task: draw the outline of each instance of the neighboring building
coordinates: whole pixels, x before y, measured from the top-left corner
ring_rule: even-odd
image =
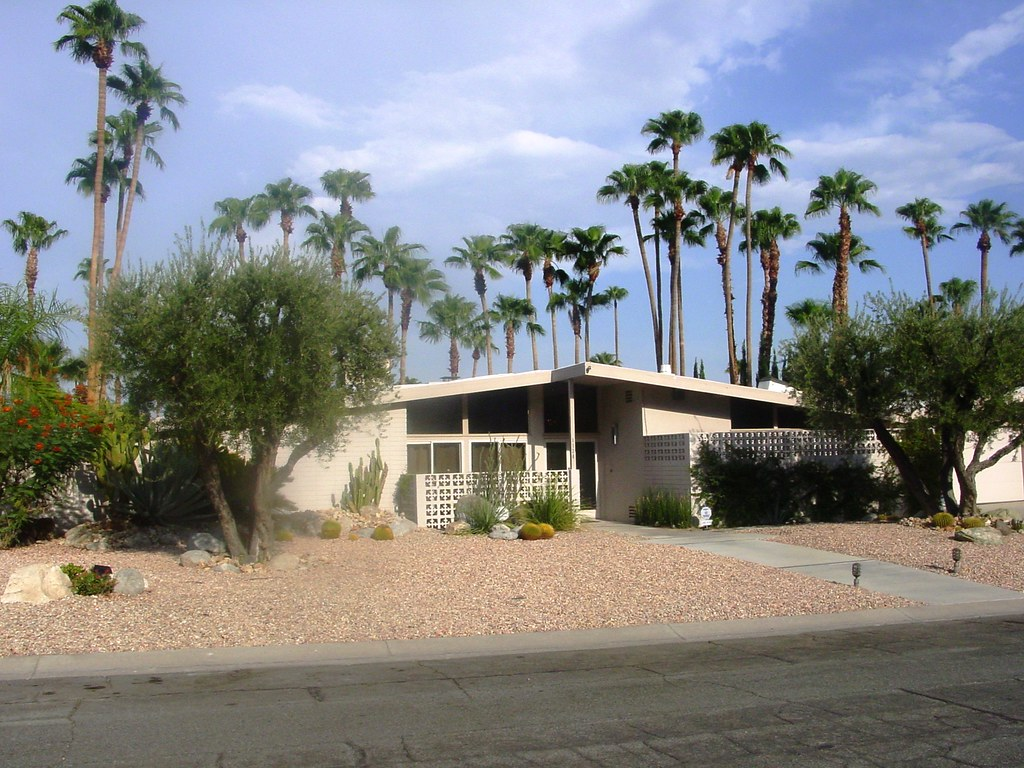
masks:
[[[451,505],[473,485],[466,475],[500,468],[526,470],[527,485],[550,481],[569,488],[587,513],[604,519],[626,521],[637,497],[648,487],[669,487],[688,495],[690,488],[689,465],[698,436],[734,438],[748,448],[823,456],[840,450],[830,438],[788,431],[804,428],[804,415],[792,393],[592,363],[582,363],[557,369],[399,386],[384,401],[381,412],[354,428],[340,452],[329,463],[310,458],[300,461],[283,493],[301,508],[326,508],[333,505],[348,481],[348,465],[371,453],[378,437],[382,456],[389,470],[381,506],[391,507],[399,477],[407,473],[415,476],[418,523],[438,527],[450,519]],[[1000,493],[1013,495],[1012,483],[1000,482]],[[1018,484],[1016,499],[1024,496]]]

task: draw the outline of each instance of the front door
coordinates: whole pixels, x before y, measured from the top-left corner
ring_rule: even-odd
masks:
[[[596,452],[596,443],[592,441],[576,441],[576,455],[580,481],[580,503],[581,509],[591,510],[596,509],[597,491]]]

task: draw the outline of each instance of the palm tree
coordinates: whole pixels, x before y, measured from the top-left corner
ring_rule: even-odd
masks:
[[[507,248],[511,257],[510,266],[522,274],[525,282],[525,297],[530,306],[534,307],[532,293],[532,279],[535,272],[544,262],[547,256],[547,247],[550,237],[550,231],[540,225],[529,223],[511,224],[499,240]],[[539,359],[536,338],[536,317],[534,313],[528,325],[533,362],[533,370],[539,370]]]
[[[785,312],[786,317],[795,330],[804,330],[819,322],[826,322],[835,316],[830,303],[826,301],[807,298],[799,302],[787,306]]]
[[[929,257],[930,247],[944,240],[949,240],[953,238],[945,232],[945,228],[938,223],[937,217],[943,213],[943,207],[928,198],[917,198],[912,202],[902,205],[895,210],[896,214],[909,222],[911,226],[904,227],[903,231],[910,237],[920,241],[924,265],[927,296],[930,305],[934,306],[935,299],[933,293]]]
[[[731,249],[732,233],[734,228],[736,199],[738,192],[738,173],[745,171],[746,180],[745,211],[752,211],[752,188],[754,183],[764,184],[775,174],[787,178],[788,170],[779,157],[791,157],[791,152],[777,141],[782,137],[765,124],[756,121],[748,124],[734,124],[723,129],[711,137],[714,147],[711,164],[728,164],[727,179],[731,174],[734,182],[733,193],[733,213],[730,218],[727,253]],[[751,231],[752,221],[748,215],[746,219],[746,345],[748,350],[753,349],[752,326],[753,280],[753,250],[754,244]],[[746,384],[753,386],[752,366],[747,366]],[[768,160],[767,166],[761,162],[762,157]]]
[[[939,284],[940,293],[939,299],[943,306],[958,315],[962,314],[965,307],[970,303],[977,292],[978,284],[972,280],[965,280],[955,277]]]
[[[589,358],[589,362],[607,365],[622,366],[621,362],[615,354],[608,352],[596,352]]]
[[[848,316],[849,306],[848,286],[852,249],[851,211],[880,215],[879,208],[867,200],[868,195],[878,190],[875,184],[858,173],[841,167],[831,176],[819,176],[818,185],[810,192],[810,201],[804,217],[823,216],[838,207],[839,213],[838,251],[836,255],[832,302],[836,317],[841,321]]]
[[[31,367],[37,378],[55,383],[59,381],[76,382],[83,381],[87,374],[88,367],[84,359],[71,356],[69,351],[60,338],[46,338],[35,336],[30,340],[26,358],[31,361]]]
[[[653,239],[654,245],[655,290],[657,305],[657,325],[659,337],[659,343],[664,351],[664,332],[663,289],[661,247],[663,237],[657,234],[662,230],[654,223],[662,219],[664,209],[670,205],[668,190],[672,187],[674,176],[668,164],[662,161],[649,161],[644,165],[649,176],[649,190],[643,200],[643,208],[652,213],[651,222],[656,234],[645,236],[645,240]],[[663,351],[659,371],[665,362]],[[671,241],[671,234],[666,241]],[[674,234],[674,223],[671,233]]]
[[[637,241],[649,297],[656,363],[656,369],[660,370],[663,358],[662,337],[656,294],[645,246],[646,237],[643,233],[639,211],[641,203],[651,191],[652,171],[650,165],[626,164],[620,169],[614,171],[606,177],[606,183],[597,190],[597,199],[602,202],[612,202],[624,199],[632,213]]]
[[[320,178],[321,183],[326,194],[330,197],[340,202],[340,214],[347,218],[353,218],[352,201],[365,202],[376,196],[372,189],[369,173],[356,170],[337,169],[324,172]]]
[[[147,123],[156,107],[160,120],[169,124],[176,131],[180,126],[177,115],[170,109],[170,105],[184,105],[186,101],[177,83],[164,78],[161,66],[154,67],[144,58],[136,65],[126,64],[122,70],[122,77],[110,76],[107,84],[131,106],[135,107],[136,128],[131,177],[124,212],[123,222],[117,234],[112,278],[114,282],[119,276],[138,182]]]
[[[105,140],[107,158],[104,163],[104,173],[106,177],[108,167],[115,174],[118,190],[117,209],[115,223],[115,244],[119,237],[123,225],[126,201],[131,180],[131,170],[135,153],[137,117],[135,111],[126,109],[115,115],[106,116],[107,134]],[[143,129],[144,158],[159,169],[164,169],[164,161],[152,145],[164,129],[159,123],[147,123]],[[145,200],[145,194],[141,182],[136,181],[135,197],[140,200]],[[94,131],[90,136],[90,144],[96,146],[97,138]]]
[[[267,222],[266,210],[256,204],[256,197],[240,198],[229,197],[214,203],[214,207],[218,215],[209,225],[209,231],[226,237],[233,236],[238,244],[239,263],[245,263],[245,243],[248,238],[246,226],[260,227]]]
[[[480,300],[482,321],[487,335],[485,351],[486,349],[488,375],[493,374],[492,342],[490,332],[489,310],[486,297],[487,279],[497,279],[502,276],[496,265],[504,265],[508,263],[508,249],[492,235],[478,235],[470,237],[463,237],[464,246],[453,247],[453,255],[448,257],[444,263],[460,268],[470,269],[474,276],[474,288]]]
[[[592,288],[586,276],[567,278],[561,285],[562,291],[554,293],[549,301],[549,310],[553,313],[560,309],[567,310],[571,328],[574,335],[575,348],[574,363],[580,363],[583,325],[588,313],[588,300],[591,295]]]
[[[515,336],[522,328],[525,323],[528,327],[533,326],[533,331],[543,333],[543,328],[534,322],[535,310],[531,302],[526,299],[499,294],[493,303],[492,314],[494,321],[502,325],[504,331],[507,365],[507,372],[512,373],[513,369],[515,350]]]
[[[99,277],[104,235],[104,191],[105,130],[107,80],[109,69],[113,64],[115,51],[137,58],[145,58],[147,53],[143,44],[128,39],[144,25],[144,20],[137,15],[122,10],[115,0],[94,0],[87,6],[67,5],[58,17],[58,23],[68,23],[71,31],[54,42],[56,51],[68,50],[75,61],[82,63],[92,62],[98,70],[97,107],[96,116],[97,156],[93,185],[93,230],[87,316],[88,344],[88,358],[95,361],[98,344],[97,307],[99,292]],[[88,388],[90,400],[95,402],[100,396],[100,371],[98,362],[92,362],[89,376]]]
[[[760,252],[760,259],[764,277],[764,284],[761,301],[762,307],[762,322],[757,367],[757,380],[768,377],[770,372],[776,314],[777,290],[781,256],[778,243],[779,239],[788,239],[797,235],[801,228],[796,215],[783,212],[778,206],[770,210],[759,210],[754,213],[750,229],[755,243]],[[750,243],[742,243],[741,248],[748,248]]]
[[[618,306],[621,301],[629,296],[628,290],[620,286],[610,286],[602,292],[603,300],[611,303],[613,310],[614,344],[614,355],[617,360],[621,359],[620,355],[619,334],[619,323]]]
[[[397,226],[392,226],[385,231],[383,239],[378,239],[367,233],[353,246],[357,256],[353,266],[353,276],[357,283],[364,283],[374,278],[380,278],[388,296],[388,312],[389,324],[394,328],[394,301],[400,289],[397,271],[401,263],[415,256],[418,252],[425,251],[425,246],[418,243],[403,243],[401,229]]]
[[[587,358],[590,353],[590,333],[589,318],[593,307],[594,289],[602,268],[607,264],[611,257],[625,255],[625,249],[618,244],[619,236],[607,232],[603,226],[596,225],[586,228],[573,228],[565,242],[564,250],[567,257],[574,260],[574,272],[586,278],[587,288],[583,318],[585,322],[586,338],[585,348]]]
[[[840,232],[824,233],[818,232],[817,238],[808,242],[807,247],[812,253],[812,261],[802,260],[795,264],[795,273],[808,272],[814,274],[820,274],[827,269],[838,271],[841,258],[842,238]],[[877,261],[864,257],[872,249],[863,242],[859,236],[851,234],[849,255],[846,261],[848,266],[856,266],[862,274],[873,270],[884,271],[884,267]],[[846,312],[840,312],[833,302],[832,308],[834,316],[841,321],[846,316]]]
[[[40,251],[49,249],[54,243],[68,234],[67,230],[58,228],[56,221],[48,221],[41,216],[27,211],[20,211],[17,220],[7,219],[2,222],[2,226],[11,235],[13,248],[16,253],[26,257],[24,277],[25,281],[27,299],[30,309],[34,303],[35,289],[38,276],[38,256]]]
[[[333,277],[340,282],[345,276],[347,269],[345,257],[346,249],[351,243],[355,235],[369,232],[368,227],[352,217],[347,217],[343,214],[331,214],[320,210],[318,220],[309,224],[306,229],[307,237],[302,245],[322,254],[329,255]]]
[[[459,378],[460,357],[459,346],[467,342],[471,325],[475,319],[475,307],[474,303],[460,296],[449,294],[431,304],[427,311],[428,320],[419,322],[421,338],[435,343],[447,338],[449,342],[449,377],[454,380]]]
[[[305,201],[312,197],[312,191],[307,187],[293,182],[291,178],[286,177],[278,182],[267,184],[263,193],[258,197],[257,204],[264,207],[268,213],[273,212],[280,212],[280,226],[283,232],[282,249],[286,255],[289,251],[289,238],[294,230],[294,221],[296,217],[303,215],[316,216],[316,210]]]
[[[703,121],[698,113],[677,110],[661,113],[659,117],[648,120],[641,130],[642,134],[652,137],[647,149],[651,154],[668,149],[672,155],[672,172],[675,177],[680,177],[679,155],[683,146],[690,145],[702,138],[704,131]],[[683,202],[684,185],[679,185],[670,189],[669,199],[672,204],[676,223],[671,256],[674,252],[676,258],[670,262],[670,287],[669,356],[673,372],[682,375],[685,353],[680,255],[682,234],[681,228],[684,215]],[[678,356],[676,350],[676,337],[678,337]]]
[[[465,336],[465,344],[471,351],[472,366],[471,377],[476,378],[478,371],[478,364],[486,349],[489,354],[497,349],[490,340],[490,320],[482,315],[476,314],[471,322]]]
[[[988,282],[988,258],[992,243],[991,236],[995,235],[1005,244],[1009,244],[1011,237],[1010,231],[1018,219],[1017,215],[1007,208],[1007,203],[996,203],[990,199],[984,199],[967,206],[959,215],[966,220],[955,224],[951,228],[951,232],[970,231],[980,233],[976,246],[981,255],[981,272],[980,285],[981,307],[983,312],[987,304]]]
[[[1014,243],[1010,251],[1010,256],[1016,256],[1024,253],[1024,217],[1018,217],[1014,223],[1011,235]]]
[[[557,338],[556,315],[551,303],[554,293],[555,284],[562,285],[568,278],[568,274],[555,265],[556,260],[563,258],[566,233],[554,230],[548,230],[544,250],[544,261],[542,269],[542,278],[548,295],[548,309],[550,317],[551,336],[553,360],[553,368],[557,369],[559,365]]]
[[[738,362],[736,351],[732,286],[729,231],[734,216],[745,216],[745,209],[733,207],[734,194],[723,190],[716,186],[711,186],[698,200],[699,209],[712,228],[718,252],[717,260],[722,272],[722,283],[725,311],[727,338],[728,372],[730,384],[739,383]]]
[[[431,301],[436,294],[445,292],[447,288],[443,273],[433,267],[430,258],[405,257],[399,261],[395,274],[401,304],[400,317],[400,351],[399,384],[404,384],[406,379],[407,343],[408,332],[411,322],[412,307],[414,303],[426,304]]]

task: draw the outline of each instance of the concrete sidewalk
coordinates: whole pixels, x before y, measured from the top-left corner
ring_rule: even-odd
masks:
[[[862,563],[860,587],[903,597],[923,604],[912,607],[843,612],[834,614],[640,626],[623,628],[503,635],[245,648],[192,649],[169,651],[0,658],[0,680],[15,680],[122,675],[193,674],[269,666],[344,665],[390,662],[410,663],[436,659],[582,650],[692,642],[711,642],[742,638],[814,633],[903,624],[1005,616],[1019,620],[1024,614],[1024,593],[968,582],[951,576],[765,540],[771,533],[655,529],[602,521],[587,524],[597,530],[616,531],[662,545],[684,546],[805,574],[844,584],[852,584],[851,563]]]

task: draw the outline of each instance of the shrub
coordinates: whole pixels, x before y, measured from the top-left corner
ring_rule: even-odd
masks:
[[[506,516],[490,501],[482,496],[470,495],[460,499],[456,506],[456,517],[464,520],[468,524],[471,533],[485,534],[490,532],[494,525],[504,522]]]
[[[321,526],[320,535],[321,539],[338,539],[340,536],[342,527],[340,521],[329,519],[324,521]]]
[[[953,515],[947,512],[939,512],[932,516],[931,521],[933,526],[937,528],[947,528],[952,527],[955,523],[955,519]]]
[[[526,523],[520,528],[519,537],[524,540],[531,541],[542,538],[542,530],[540,525],[535,523]]]
[[[75,595],[86,596],[108,594],[113,591],[116,582],[108,573],[98,573],[72,563],[61,566],[61,571],[65,573],[71,581],[71,588]]]
[[[177,444],[163,440],[139,451],[137,461],[117,471],[107,470],[102,488],[108,499],[109,511],[113,516],[130,518],[138,524],[177,523],[192,523],[215,515],[200,480],[198,463],[192,454]]]
[[[415,519],[415,475],[406,473],[399,476],[397,480],[393,500],[395,511],[397,514],[410,519]]]
[[[383,524],[376,526],[371,534],[370,538],[375,541],[388,541],[394,539],[394,533],[390,526]]]
[[[690,526],[692,513],[690,502],[671,491],[659,489],[649,489],[635,501],[635,523],[639,525],[676,528],[685,528]]]
[[[548,539],[553,538],[556,534],[556,529],[552,525],[545,523],[540,523],[539,527],[541,531],[541,539]]]
[[[963,518],[960,525],[964,528],[969,528],[984,527],[986,524],[985,520],[980,517],[972,516]]]
[[[517,518],[523,522],[530,522],[550,525],[555,531],[572,531],[579,525],[579,513],[571,499],[565,492],[549,487],[534,494],[516,513]]]

